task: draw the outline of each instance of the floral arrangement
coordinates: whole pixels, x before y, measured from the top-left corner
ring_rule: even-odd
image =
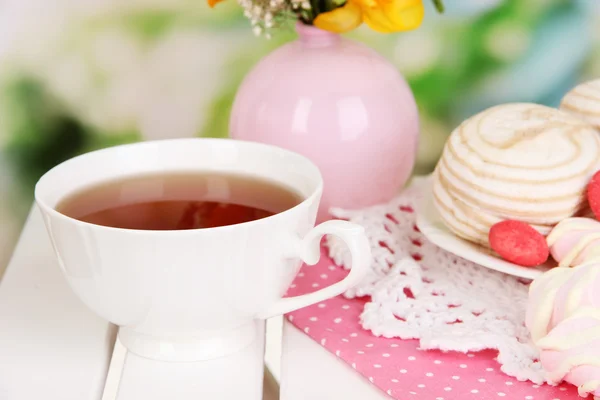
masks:
[[[344,33],[359,27],[363,22],[376,32],[387,33],[412,30],[421,25],[424,15],[424,6],[422,0],[238,0],[244,10],[244,14],[251,22],[255,34],[259,35],[264,32],[269,36],[269,30],[291,19],[297,19],[301,22],[325,30],[337,33]],[[444,8],[442,0],[432,0],[438,12],[443,12]],[[209,5],[213,7],[222,0],[207,0]]]

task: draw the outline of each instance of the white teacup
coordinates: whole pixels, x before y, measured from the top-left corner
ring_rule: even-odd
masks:
[[[223,374],[248,374],[258,379],[262,374],[262,353],[242,351],[252,344],[262,346],[264,335],[262,320],[307,306],[337,295],[356,284],[367,270],[371,261],[370,247],[362,227],[345,221],[329,221],[313,228],[322,190],[322,180],[318,167],[300,155],[273,146],[223,139],[183,139],[149,142],[115,147],[86,154],[62,163],[45,174],[37,183],[35,194],[60,265],[71,287],[86,305],[101,316],[120,327],[119,337],[128,350],[143,357],[165,361],[208,361],[227,356],[230,367],[223,369]],[[288,210],[264,219],[218,228],[171,231],[150,231],[121,229],[85,223],[59,213],[55,208],[62,199],[93,185],[132,176],[162,173],[211,171],[251,175],[282,184],[298,192],[304,199],[300,204]],[[353,259],[352,271],[344,280],[316,292],[296,297],[282,298],[303,262],[314,265],[320,257],[320,239],[326,234],[336,235],[346,242]],[[260,382],[247,382],[237,379],[243,399],[260,399]],[[255,365],[261,371],[236,371],[237,353],[256,358],[246,365]]]

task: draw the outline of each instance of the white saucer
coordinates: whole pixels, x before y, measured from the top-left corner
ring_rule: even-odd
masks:
[[[420,203],[416,208],[417,218],[417,225],[419,229],[426,238],[439,247],[449,252],[487,268],[515,276],[528,279],[534,279],[555,265],[552,259],[540,266],[532,268],[517,265],[504,260],[493,254],[490,250],[467,241],[456,236],[444,225],[433,203],[432,188],[432,180],[429,176],[421,182],[422,188],[422,197]]]

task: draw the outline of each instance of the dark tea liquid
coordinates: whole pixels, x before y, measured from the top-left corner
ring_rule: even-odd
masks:
[[[250,176],[208,173],[171,174],[140,176],[107,182],[81,191],[61,201],[56,208],[62,214],[88,223],[119,228],[143,230],[179,230],[209,228],[243,223],[267,217],[282,212],[295,206],[303,200],[299,194],[287,188],[270,181]]]

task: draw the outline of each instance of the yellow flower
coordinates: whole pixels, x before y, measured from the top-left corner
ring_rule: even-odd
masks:
[[[364,22],[372,29],[379,32],[386,33],[411,30],[417,28],[422,22],[424,15],[424,8],[422,0],[347,0],[346,4],[336,9],[318,15],[314,21],[314,25],[318,28],[338,33],[343,33],[354,29]]]

